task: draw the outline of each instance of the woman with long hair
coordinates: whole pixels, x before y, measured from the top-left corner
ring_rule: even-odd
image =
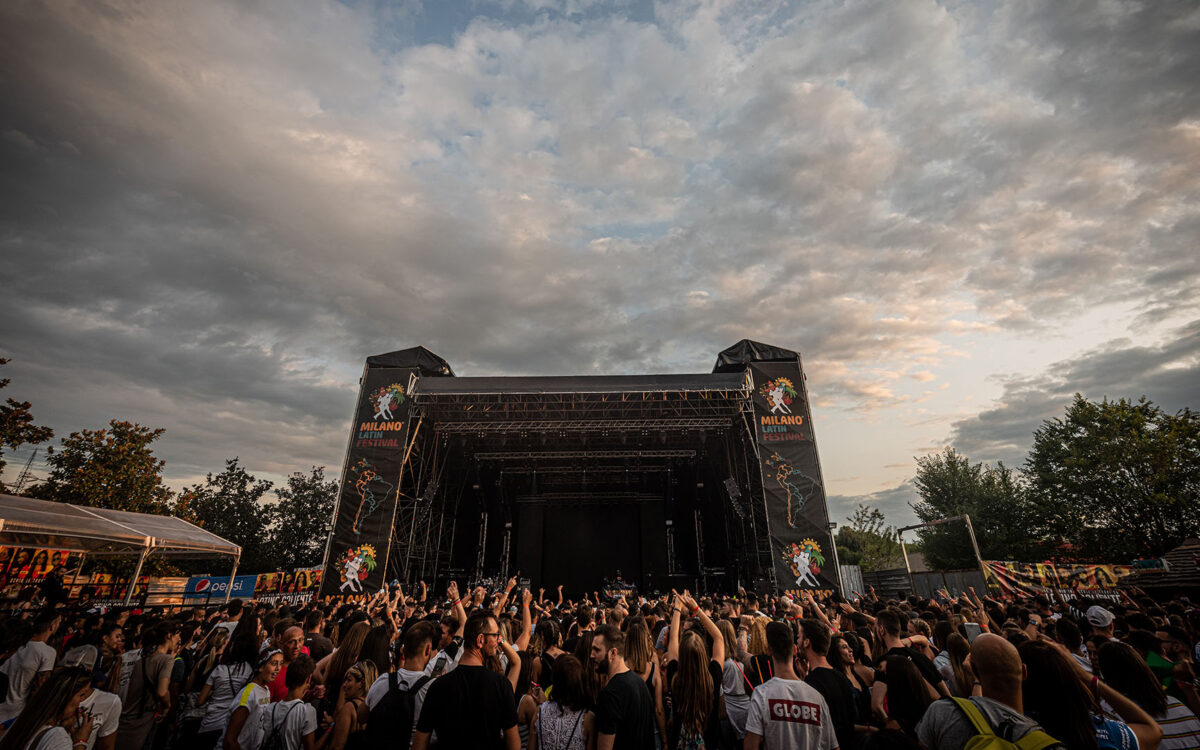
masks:
[[[595,662],[590,658],[590,653],[594,632],[589,630],[581,633],[573,655],[583,666],[583,682],[586,705],[590,711],[596,704],[603,685],[603,676],[597,671]]]
[[[208,679],[217,666],[229,642],[230,631],[225,628],[214,627],[198,645],[196,659],[183,689],[179,717],[179,735],[185,738],[183,745],[191,747],[199,733],[199,728],[207,712],[207,707],[199,700],[207,686],[211,696],[211,688],[208,684]]]
[[[563,653],[555,659],[553,679],[554,683],[553,698],[539,705],[529,737],[528,750],[583,750],[589,746],[594,730],[594,716],[588,709],[590,704],[586,692],[584,668],[580,661],[572,655]]]
[[[253,666],[259,655],[256,635],[245,632],[231,639],[220,664],[214,667],[207,676],[196,700],[196,705],[205,711],[198,728],[195,743],[191,746],[197,750],[213,748],[222,736],[228,723],[233,702],[238,694],[253,675]],[[227,629],[218,627],[214,630],[229,633]]]
[[[357,739],[362,737],[369,714],[365,699],[370,687],[378,676],[374,663],[368,659],[351,665],[345,672],[338,695],[338,709],[330,728],[315,746],[313,750],[344,750],[348,744],[355,746],[359,744]]]
[[[1098,660],[1103,678],[1107,684],[1135,703],[1155,720],[1164,732],[1160,750],[1193,750],[1200,747],[1200,721],[1190,709],[1176,698],[1165,693],[1162,688],[1161,683],[1138,653],[1128,643],[1108,642],[1099,649]]]
[[[844,674],[850,682],[854,694],[855,728],[858,732],[868,731],[871,720],[870,698],[871,679],[865,679],[859,671],[855,660],[853,643],[861,645],[854,633],[846,633],[832,636],[827,658],[832,668]]]
[[[946,652],[948,656],[950,665],[947,686],[950,690],[952,695],[959,697],[969,697],[972,692],[972,688],[975,678],[971,668],[966,662],[970,654],[970,645],[966,638],[957,633],[951,633],[946,640]]]
[[[373,663],[378,673],[387,673],[391,668],[393,661],[389,654],[392,637],[392,630],[386,625],[379,625],[370,629],[364,639],[358,655],[358,661],[369,660]]]
[[[916,739],[916,727],[933,701],[928,684],[909,656],[897,655],[886,656],[883,663],[887,681],[885,727],[899,730]]]
[[[695,744],[701,737],[706,746],[717,747],[721,745],[719,714],[720,694],[725,656],[724,640],[718,628],[686,591],[672,604],[672,621],[670,626],[666,674],[673,702],[673,716],[668,725],[668,749],[675,750]],[[680,616],[685,608],[701,624],[712,641],[712,654],[711,658],[704,638],[693,629],[680,633]]]
[[[751,620],[747,649],[749,657],[743,665],[747,677],[752,685],[756,687],[774,676],[773,667],[766,640],[766,625],[771,621],[769,617],[759,616]]]
[[[30,698],[21,712],[0,740],[0,750],[58,750],[86,743],[92,731],[93,721],[90,715],[77,716],[79,704],[86,696],[91,684],[91,672],[81,667],[65,667],[55,670]]]
[[[143,630],[141,655],[132,666],[125,690],[116,742],[116,747],[122,750],[140,750],[155,728],[157,716],[164,715],[171,707],[170,690],[170,678],[174,663],[172,651],[178,644],[179,625],[169,622],[163,622]]]
[[[660,747],[666,736],[666,715],[663,694],[663,682],[658,665],[658,661],[649,632],[642,617],[638,616],[630,619],[626,639],[626,651],[625,655],[626,665],[644,681],[654,699],[655,713],[656,746]]]
[[[535,633],[540,649],[538,683],[547,688],[553,685],[553,667],[556,659],[563,655],[561,629],[556,621],[547,617],[538,622]]]
[[[721,620],[718,624],[725,646],[725,656],[721,686],[722,698],[725,704],[726,716],[721,721],[722,731],[727,746],[741,743],[745,736],[745,724],[749,710],[751,686],[741,665],[736,658],[738,651],[737,638],[733,623],[727,620]]]
[[[1119,692],[1088,674],[1068,655],[1065,646],[1030,639],[1019,646],[1018,651],[1027,673],[1023,685],[1024,713],[1038,722],[1047,733],[1073,750],[1089,750],[1136,745],[1141,750],[1156,750],[1163,734],[1151,716]],[[1101,700],[1107,702],[1124,721],[1109,720],[1100,715],[1096,703]]]
[[[341,708],[343,700],[341,686],[347,672],[359,659],[360,652],[370,628],[369,622],[360,621],[355,623],[344,633],[339,646],[333,653],[323,659],[317,666],[316,673],[320,683],[327,687],[321,702],[322,713],[334,717]]]
[[[519,652],[520,668],[515,691],[517,702],[517,726],[522,748],[528,747],[530,730],[542,702],[546,700],[545,692],[536,680],[537,673],[540,669],[540,662],[535,655],[525,652]]]

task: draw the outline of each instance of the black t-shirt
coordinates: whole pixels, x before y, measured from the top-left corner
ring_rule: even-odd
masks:
[[[885,663],[888,656],[901,656],[909,658],[932,688],[936,691],[938,684],[943,678],[931,660],[913,648],[902,646],[890,649],[879,661],[879,665]],[[886,671],[879,670],[877,674],[876,680],[888,685]]]
[[[613,750],[641,750],[654,747],[654,706],[653,699],[644,681],[632,671],[626,671],[612,677],[600,694],[596,710],[596,726],[599,733],[615,735]]]
[[[757,687],[773,677],[773,664],[769,655],[754,655],[750,663],[745,670],[745,674],[752,687]]]
[[[704,734],[706,745],[717,747],[721,746],[720,732],[719,705],[723,679],[723,667],[710,658],[708,662],[709,675],[713,682],[713,704],[710,708]],[[667,688],[671,686],[678,671],[678,663],[675,659],[667,662],[666,671]],[[669,747],[677,747],[680,731],[676,721],[672,721],[668,727],[669,741]]]
[[[834,730],[838,740],[839,747],[848,749],[854,747],[855,695],[852,683],[844,674],[827,667],[811,669],[804,681],[815,688],[825,698]]]
[[[442,749],[504,748],[503,732],[516,725],[517,719],[515,696],[511,684],[501,675],[481,666],[461,665],[431,683],[423,703],[417,726],[418,732],[437,732],[438,747]]]
[[[331,641],[323,635],[316,633],[307,633],[305,637],[305,645],[308,649],[310,655],[314,662],[319,662],[324,658],[333,652],[333,645]]]

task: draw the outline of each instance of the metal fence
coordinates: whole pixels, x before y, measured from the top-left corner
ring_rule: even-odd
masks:
[[[904,568],[899,568],[881,571],[863,572],[856,566],[843,566],[843,579],[848,597],[856,591],[867,595],[867,588],[873,585],[880,598],[899,598],[913,594],[928,598],[941,589],[945,589],[952,595],[966,594],[971,586],[981,595],[987,594],[983,574],[977,569],[945,571],[913,572],[910,576]],[[857,588],[850,583],[852,579],[861,581],[862,586]]]

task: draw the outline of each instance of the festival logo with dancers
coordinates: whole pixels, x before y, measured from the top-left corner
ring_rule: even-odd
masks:
[[[368,395],[376,410],[372,419],[389,421],[394,419],[393,410],[398,409],[405,399],[406,394],[404,386],[396,383],[381,387]]]
[[[767,401],[771,414],[792,414],[790,407],[794,399],[798,398],[798,394],[791,380],[785,377],[781,377],[766,381],[760,386],[759,393]]]
[[[342,583],[338,590],[354,593],[361,593],[363,589],[362,583],[376,567],[376,551],[373,545],[364,544],[357,547],[348,548],[340,560],[339,567],[339,573]]]
[[[812,538],[807,538],[798,543],[792,543],[789,548],[784,551],[783,560],[789,563],[797,585],[801,587],[810,586],[814,588],[820,587],[817,577],[825,563],[821,548]]]

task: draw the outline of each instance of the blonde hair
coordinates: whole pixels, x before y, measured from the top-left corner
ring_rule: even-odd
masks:
[[[363,684],[362,695],[364,698],[367,692],[377,679],[378,675],[378,670],[373,661],[366,659],[356,663],[346,671],[346,675],[354,675],[358,677]]]
[[[630,623],[626,636],[624,655],[626,663],[631,670],[640,675],[654,658],[654,651],[649,632],[641,618],[634,618]]]
[[[753,655],[769,655],[769,650],[766,638],[766,626],[771,619],[762,615],[753,619],[750,626],[750,632],[748,644],[748,652]]]

